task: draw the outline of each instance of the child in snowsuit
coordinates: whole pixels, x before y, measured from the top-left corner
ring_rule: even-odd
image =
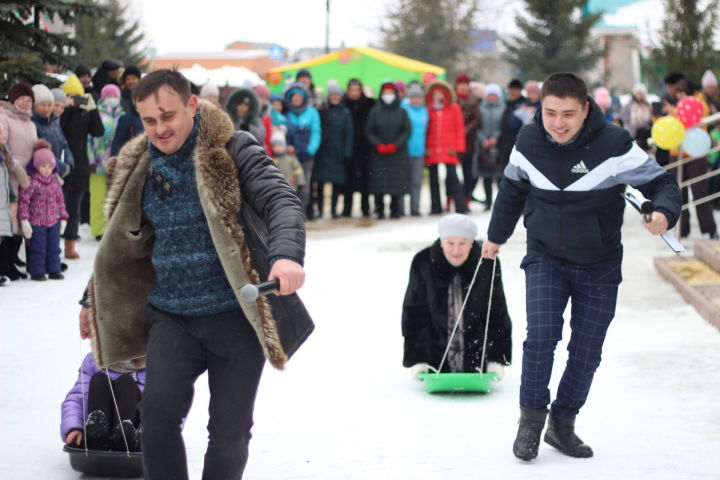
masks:
[[[63,232],[68,218],[61,186],[57,176],[57,165],[49,143],[43,139],[35,143],[32,161],[26,168],[31,178],[29,188],[21,188],[19,199],[19,218],[23,235],[30,243],[28,254],[27,268],[32,280],[42,281],[46,280],[45,273],[49,274],[49,279],[58,280],[65,278],[61,273],[60,252],[60,236]]]
[[[277,131],[272,134],[271,144],[273,156],[272,157],[277,167],[291,186],[297,191],[305,188],[306,182],[302,166],[296,156],[287,153],[285,136],[281,131]]]
[[[138,431],[140,424],[138,405],[145,382],[145,368],[139,368],[131,362],[113,365],[111,369],[98,369],[92,354],[87,354],[80,368],[77,381],[64,400],[61,407],[61,437],[63,442],[74,447],[87,448],[92,450],[139,451]],[[110,384],[117,404],[117,411],[111,395]],[[121,428],[125,431],[124,437]]]

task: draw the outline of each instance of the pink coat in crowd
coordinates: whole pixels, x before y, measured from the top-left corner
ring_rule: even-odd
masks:
[[[0,143],[6,144],[10,151],[15,162],[24,168],[31,162],[33,153],[33,146],[38,139],[36,126],[31,120],[32,115],[28,112],[22,111],[12,104],[6,101],[0,101],[0,124],[2,127],[0,135]],[[14,193],[17,195],[19,182],[15,177],[11,177],[11,186]]]
[[[55,225],[59,220],[68,220],[68,214],[66,210],[62,188],[57,180],[57,176],[53,174],[48,177],[44,177],[38,173],[34,173],[31,178],[30,187],[20,190],[19,205],[19,213],[18,218],[21,220],[29,219],[31,225],[49,227]]]

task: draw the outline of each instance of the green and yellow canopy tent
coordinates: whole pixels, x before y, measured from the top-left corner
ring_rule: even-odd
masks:
[[[436,78],[446,79],[446,70],[441,67],[369,47],[358,47],[345,49],[308,60],[294,63],[268,70],[267,79],[268,86],[272,93],[281,93],[286,84],[295,80],[297,71],[304,68],[310,71],[314,84],[324,90],[329,80],[336,80],[343,89],[351,78],[358,78],[366,85],[372,86],[377,92],[382,83],[389,81],[402,81],[406,83],[415,80],[426,83]]]

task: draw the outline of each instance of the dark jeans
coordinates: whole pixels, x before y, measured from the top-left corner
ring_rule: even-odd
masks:
[[[314,159],[309,159],[302,163],[303,170],[307,181],[305,188],[301,192],[301,197],[307,218],[311,219],[315,217],[313,209],[314,207],[314,200],[316,193],[314,189],[314,184],[311,180],[312,176],[312,171],[314,163]]]
[[[390,203],[390,214],[391,218],[400,218],[403,214],[403,207],[402,203],[403,199],[403,195],[390,195],[391,198]],[[377,213],[380,219],[385,217],[385,199],[384,201],[385,194],[374,194],[375,204]]]
[[[208,433],[209,441],[205,456],[203,480],[241,479],[247,460],[255,399],[264,363],[263,351],[253,328],[240,309],[207,317],[186,317],[166,313],[147,305],[146,310],[150,325],[147,355],[146,383],[141,404],[143,423],[142,444],[145,479],[174,480],[188,478],[186,454],[180,426],[191,407],[196,379],[207,370],[210,393]]]
[[[475,160],[475,156],[473,152],[467,152],[459,155],[462,167],[463,175],[463,191],[466,198],[471,198],[478,179],[477,166]]]
[[[27,268],[28,273],[32,276],[42,276],[48,273],[60,273],[61,269],[60,254],[60,245],[59,222],[50,227],[39,226],[35,225],[32,226],[32,237],[29,241]]]
[[[367,171],[363,171],[359,181],[359,189],[361,196],[361,211],[363,216],[370,216],[370,207],[369,178],[369,174]],[[353,198],[355,190],[355,186],[353,186],[351,181],[349,181],[343,192],[343,201],[344,203],[342,215],[349,218],[352,214],[353,203],[354,199]]]
[[[620,264],[612,267],[599,269],[582,269],[565,266],[543,257],[526,256],[521,263],[526,275],[527,336],[524,343],[520,393],[520,406],[536,409],[545,408],[550,402],[549,381],[551,375],[556,345],[561,338],[564,320],[563,316],[568,300],[572,299],[570,326],[572,332],[568,347],[569,355],[565,370],[559,384],[556,398],[552,405],[552,415],[558,418],[570,418],[575,416],[586,401],[595,372],[600,363],[602,348],[608,327],[615,314],[618,287],[622,279]]]
[[[69,216],[63,237],[67,240],[79,240],[78,232],[81,216],[81,208],[83,197],[87,195],[87,191],[72,185],[66,183],[63,187],[66,209]]]
[[[457,213],[467,213],[465,201],[465,196],[457,175],[456,166],[452,165],[446,165],[446,196],[454,198],[455,204],[455,209]],[[431,195],[431,213],[442,213],[442,206],[440,196],[438,169],[437,164],[428,167],[429,171],[429,176]]]
[[[131,420],[137,429],[140,423],[140,417],[138,409],[138,403],[141,397],[141,393],[134,378],[128,374],[123,374],[110,383],[107,376],[102,372],[98,372],[91,378],[88,388],[88,395],[87,412],[100,411],[104,412],[109,424],[109,434],[111,435],[122,420]],[[93,450],[102,448],[104,441],[99,444],[92,444],[88,437],[88,448]],[[136,445],[128,445],[131,451],[136,450]],[[113,392],[117,403],[117,411],[112,396]],[[112,394],[109,388],[112,382]],[[121,451],[125,450],[124,445]]]

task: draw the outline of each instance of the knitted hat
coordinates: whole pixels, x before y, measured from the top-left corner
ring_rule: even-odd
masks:
[[[598,105],[605,109],[609,108],[611,103],[611,99],[610,94],[607,88],[603,87],[599,87],[594,91],[593,98]]]
[[[647,88],[644,84],[640,83],[636,83],[633,87],[632,90],[632,94],[636,95],[641,94],[644,96],[648,95],[647,94]]]
[[[55,102],[67,103],[67,96],[61,89],[57,88],[54,88],[50,90],[53,96]]]
[[[269,88],[265,85],[260,84],[255,86],[252,89],[256,94],[258,97],[263,98],[269,98],[270,94]]]
[[[418,83],[414,83],[408,88],[407,95],[407,96],[411,98],[414,97],[423,97],[424,95],[424,91],[423,87],[419,84]]]
[[[79,65],[74,69],[74,74],[78,77],[80,77],[86,75],[90,76],[91,75],[91,71],[90,70],[87,66],[83,65]]]
[[[37,171],[43,165],[50,163],[54,168],[56,165],[56,161],[53,153],[51,149],[51,145],[44,139],[37,140],[33,146],[34,154],[33,152],[32,162],[33,166]]]
[[[507,87],[509,89],[517,89],[521,90],[523,87],[522,82],[518,79],[512,79],[509,83]]]
[[[308,76],[306,77],[312,78],[310,71],[307,69],[303,68],[299,70],[298,71],[296,75],[296,80],[298,80],[302,77]]]
[[[455,83],[455,85],[463,83],[469,84],[471,82],[471,78],[469,74],[465,73],[461,73],[456,76]]]
[[[34,96],[35,104],[47,102],[54,103],[54,98],[49,88],[42,84],[37,84],[32,87],[32,89]]]
[[[213,82],[209,81],[205,84],[204,84],[200,90],[200,95],[199,93],[200,98],[205,98],[209,96],[214,96],[219,97],[220,93],[219,89]]]
[[[102,88],[101,93],[101,100],[103,100],[109,96],[114,95],[119,98],[122,95],[118,86],[114,84],[107,84]]]
[[[703,75],[701,80],[701,84],[703,88],[710,87],[717,87],[718,85],[717,79],[711,70],[706,70]]]
[[[394,84],[396,88],[398,94],[404,94],[406,91],[406,85],[404,82],[400,81],[395,81]]]
[[[30,84],[25,82],[21,82],[12,86],[9,91],[8,96],[8,101],[12,104],[19,98],[23,96],[28,96],[32,98],[34,103],[34,95],[33,90]]]
[[[105,71],[109,71],[116,70],[121,68],[121,63],[115,60],[109,59],[107,59],[102,62],[100,69]]]
[[[140,69],[136,66],[129,66],[124,69],[124,70],[121,76],[121,83],[124,83],[126,77],[132,75],[136,76],[140,79],[142,76]]]
[[[342,95],[343,93],[342,89],[340,87],[337,83],[328,83],[326,90],[327,92],[327,96],[334,95],[332,94]]]
[[[441,239],[446,237],[455,236],[474,240],[478,233],[478,226],[471,218],[464,214],[456,214],[458,213],[448,215],[442,218],[438,224],[438,231]]]
[[[67,81],[61,85],[61,88],[64,93],[69,96],[72,95],[82,96],[85,92],[81,82],[76,74],[74,74],[69,77]]]
[[[271,145],[280,145],[285,146],[286,144],[286,139],[285,134],[281,131],[276,131],[272,133],[271,138]]]
[[[493,83],[486,85],[483,92],[483,98],[486,99],[491,95],[495,95],[499,97],[500,98],[502,98],[502,91],[501,87],[497,84]]]
[[[272,94],[269,98],[269,102],[271,103],[277,101],[283,101],[282,97],[280,95],[276,94]]]

